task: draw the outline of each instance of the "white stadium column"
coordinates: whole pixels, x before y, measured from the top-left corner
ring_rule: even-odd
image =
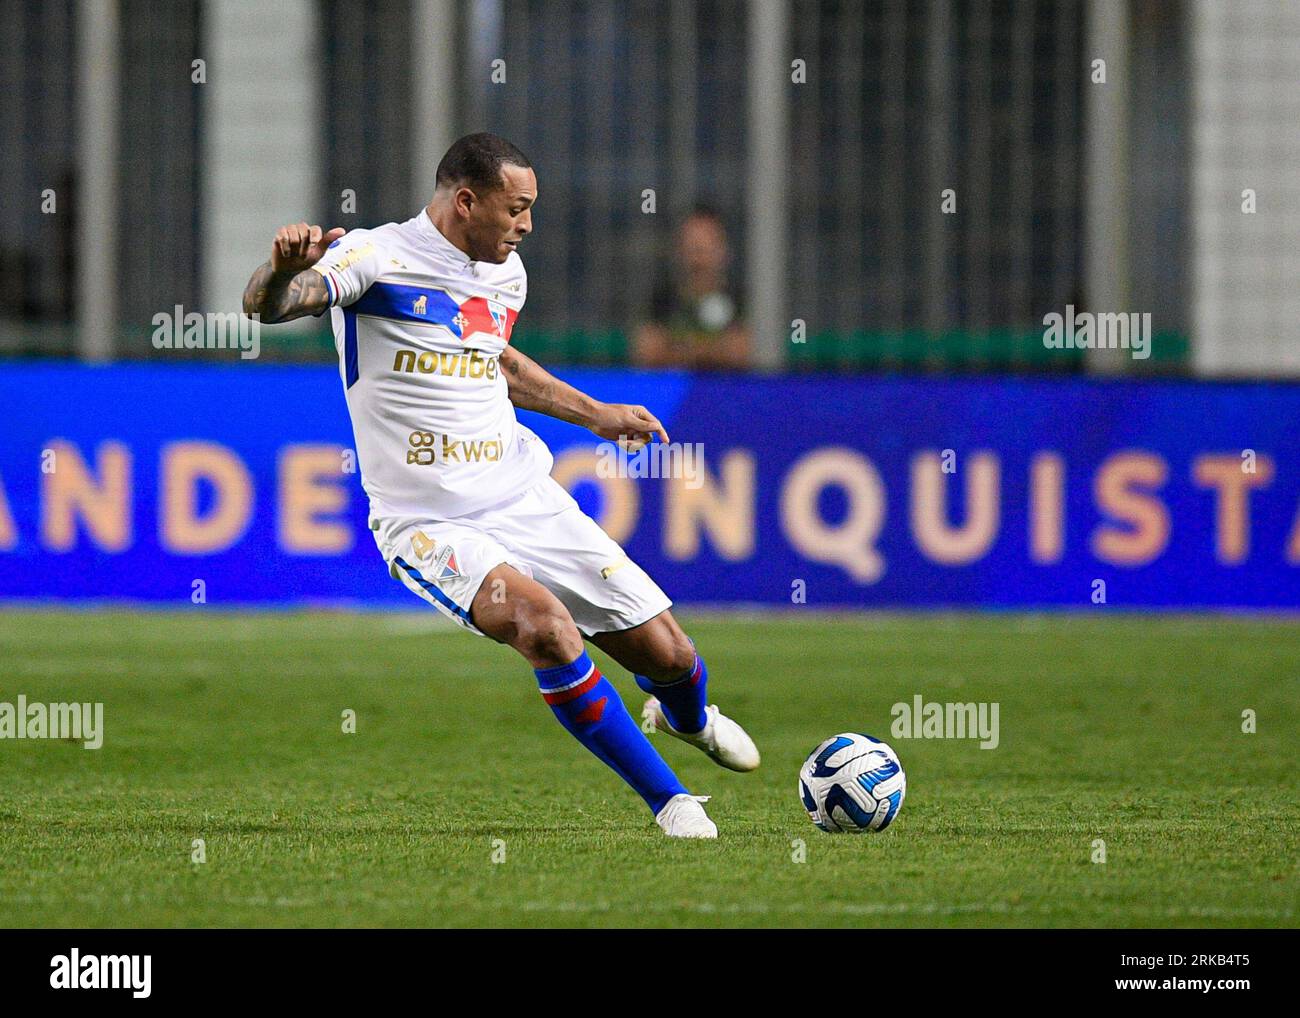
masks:
[[[120,80],[120,24],[118,0],[81,0],[76,9],[77,48],[78,169],[77,252],[76,284],[77,352],[83,361],[110,361],[117,341],[118,313],[117,303],[118,171],[118,124]]]
[[[1149,310],[1130,306],[1131,295],[1129,227],[1130,204],[1129,135],[1130,70],[1129,7],[1127,0],[1112,0],[1085,6],[1084,114],[1085,118],[1084,187],[1084,241],[1082,255],[1083,293],[1087,312],[1124,314]],[[1091,372],[1107,374],[1122,373],[1133,364],[1126,350],[1118,349],[1090,349],[1085,364]],[[1105,82],[1093,81],[1092,60],[1105,60]]]
[[[1192,296],[1192,361],[1197,373],[1213,375],[1300,375],[1300,198],[1300,134],[1295,83],[1300,77],[1300,4],[1275,0],[1242,0],[1232,3],[1196,1],[1188,11],[1190,53],[1188,63],[1192,78],[1190,215],[1192,228],[1188,287]]]
[[[456,24],[455,0],[414,0],[412,12],[411,61],[413,79],[412,83],[411,122],[412,139],[411,208],[412,213],[427,204],[433,194],[437,166],[443,154],[454,140],[455,129],[453,99],[455,94],[457,37],[452,27]]]
[[[271,239],[277,226],[317,216],[327,123],[321,100],[323,59],[318,43],[318,8],[309,0],[209,0],[204,9],[204,40],[200,56],[206,63],[203,157],[204,214],[203,289],[205,311],[237,311],[251,270],[269,257]],[[306,324],[288,326],[315,330],[320,324],[309,318]]]
[[[769,0],[748,7],[748,144],[751,175],[747,203],[749,218],[747,225],[747,292],[748,314],[754,337],[753,352],[754,367],[770,371],[780,369],[785,364],[790,328],[787,294],[788,222],[787,181],[788,177],[791,62],[795,55],[789,52],[788,42],[791,11],[788,0]]]

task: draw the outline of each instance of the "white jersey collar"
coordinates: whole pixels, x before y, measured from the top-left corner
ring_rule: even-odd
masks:
[[[473,269],[476,264],[465,252],[461,250],[445,237],[432,221],[428,214],[427,207],[419,213],[415,220],[418,229],[427,240],[436,254],[449,260],[462,269]]]

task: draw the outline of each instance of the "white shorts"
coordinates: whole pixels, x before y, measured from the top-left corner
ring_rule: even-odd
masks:
[[[562,486],[548,477],[507,502],[447,521],[415,517],[390,517],[370,520],[375,539],[393,577],[468,630],[483,635],[470,621],[470,608],[489,571],[505,562],[548,588],[565,606],[584,636],[631,628],[646,622],[671,606],[671,601],[658,586],[585,512]]]

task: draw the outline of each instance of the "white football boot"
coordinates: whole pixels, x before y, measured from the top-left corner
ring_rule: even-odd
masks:
[[[739,724],[722,714],[715,704],[705,707],[707,720],[705,727],[698,733],[681,733],[670,725],[657,698],[652,697],[647,700],[642,712],[643,721],[652,718],[657,729],[699,748],[720,765],[734,771],[746,772],[754,770],[760,765],[760,754],[752,739]]]
[[[673,796],[655,817],[656,821],[668,837],[711,839],[716,839],[718,834],[716,825],[706,814],[701,804],[709,800],[710,796],[694,796],[683,793]]]

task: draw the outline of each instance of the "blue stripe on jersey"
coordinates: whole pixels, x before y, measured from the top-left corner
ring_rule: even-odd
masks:
[[[359,371],[357,337],[356,305],[343,309],[345,326],[344,349],[345,377],[345,389],[349,389],[359,380]]]
[[[462,338],[461,326],[453,321],[460,313],[459,305],[443,290],[376,281],[351,308],[356,313],[378,317],[447,327],[457,338]]]
[[[472,623],[468,612],[456,604],[434,584],[424,578],[418,570],[411,566],[401,557],[397,556],[393,561],[405,571],[440,604],[467,623]]]

